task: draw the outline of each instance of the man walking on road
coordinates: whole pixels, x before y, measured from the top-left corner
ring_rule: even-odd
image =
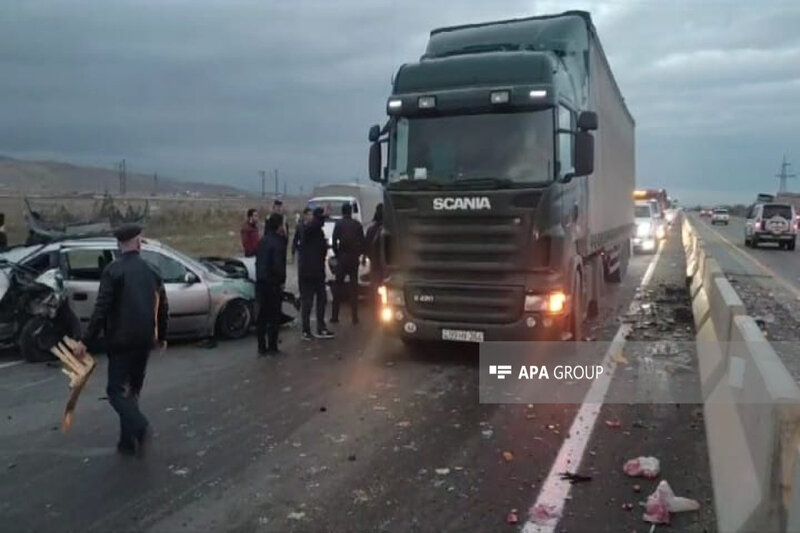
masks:
[[[302,340],[309,340],[313,338],[310,325],[310,319],[311,307],[316,297],[317,337],[327,339],[334,338],[333,333],[328,330],[325,323],[325,310],[327,299],[325,280],[325,263],[328,247],[326,239],[322,229],[324,222],[324,212],[322,208],[316,208],[311,215],[306,215],[299,249],[298,278],[301,296],[302,334]]]
[[[120,417],[120,439],[117,446],[119,452],[126,455],[141,454],[150,431],[148,421],[139,408],[138,399],[141,392],[150,351],[157,343],[163,349],[166,345],[168,307],[163,282],[157,270],[141,258],[141,227],[133,224],[127,224],[114,231],[122,254],[103,270],[94,311],[76,355],[81,358],[86,352],[86,346],[95,341],[100,332],[104,331],[108,352],[108,379],[106,392],[110,403]]]
[[[281,307],[283,291],[282,287],[286,279],[286,245],[284,239],[279,234],[284,218],[279,214],[273,212],[268,219],[264,234],[259,243],[256,256],[256,289],[259,309],[257,319],[257,339],[259,356],[278,355],[278,333],[281,317]]]
[[[242,226],[240,231],[243,250],[245,257],[254,257],[255,255],[259,240],[259,233],[257,217],[257,210],[252,208],[247,211],[246,219]]]
[[[349,299],[351,306],[353,324],[358,324],[358,272],[359,260],[364,252],[364,232],[361,223],[352,218],[352,205],[346,202],[342,207],[342,218],[336,222],[333,233],[332,242],[332,247],[337,260],[337,264],[335,276],[335,288],[333,298],[331,323],[338,323],[339,309],[344,299]],[[348,279],[346,284],[344,278]]]

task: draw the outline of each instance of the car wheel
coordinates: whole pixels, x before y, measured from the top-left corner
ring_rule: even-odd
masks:
[[[241,299],[237,299],[228,302],[218,316],[216,323],[216,335],[221,338],[226,340],[242,338],[248,333],[252,320],[252,313],[250,307],[246,301]]]
[[[49,350],[60,340],[56,332],[52,322],[48,318],[38,316],[30,319],[23,327],[19,336],[19,346],[22,357],[27,361],[32,363],[49,361],[57,359]]]

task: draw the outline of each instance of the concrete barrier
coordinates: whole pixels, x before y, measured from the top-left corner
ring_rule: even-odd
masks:
[[[716,260],[712,258],[688,217],[682,235],[686,235],[687,275],[691,280],[692,305],[697,333],[697,351],[718,529],[722,533],[762,532],[767,533],[800,532],[800,389],[753,319],[745,314],[744,304],[725,277]]]

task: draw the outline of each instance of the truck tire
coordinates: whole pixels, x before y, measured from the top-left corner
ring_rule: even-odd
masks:
[[[573,283],[572,294],[572,305],[570,310],[570,314],[568,318],[568,327],[571,334],[571,340],[574,342],[581,342],[583,339],[582,330],[583,332],[583,304],[582,277],[580,272],[576,272]]]
[[[33,363],[51,361],[57,358],[49,351],[56,343],[59,339],[54,335],[52,321],[46,317],[36,316],[27,321],[20,332],[19,339],[19,346],[22,357],[27,361]]]

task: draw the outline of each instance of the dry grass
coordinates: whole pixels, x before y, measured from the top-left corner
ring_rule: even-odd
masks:
[[[145,235],[157,239],[190,255],[241,255],[239,231],[247,209],[253,207],[259,209],[261,221],[267,214],[271,203],[257,198],[224,198],[214,199],[156,198],[150,199],[151,215],[146,224]],[[6,214],[6,229],[10,245],[23,243],[27,235],[27,227],[24,220],[24,204],[21,197],[1,197],[0,202],[0,211]],[[91,212],[95,200],[78,198],[54,198],[33,201],[34,207],[46,216],[51,216],[65,210],[77,218],[87,217]],[[293,214],[303,204],[299,198],[285,203],[286,211],[292,224],[294,219]]]

